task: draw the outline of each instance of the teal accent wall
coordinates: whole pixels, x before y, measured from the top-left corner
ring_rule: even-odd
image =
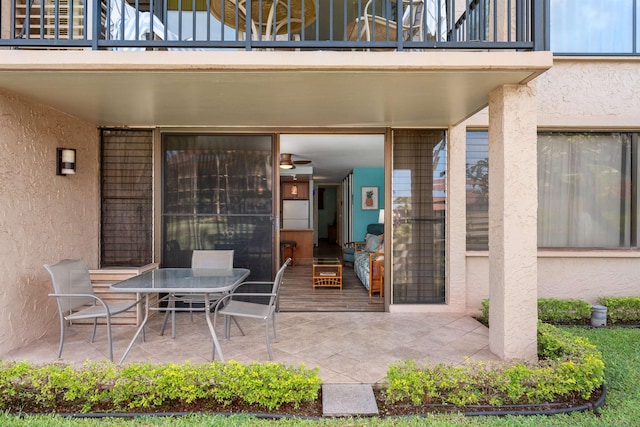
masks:
[[[353,220],[353,239],[359,241],[363,239],[366,232],[367,225],[373,223],[378,223],[379,212],[384,206],[384,201],[385,197],[384,190],[384,168],[353,168],[353,189],[354,193]],[[369,186],[378,187],[378,209],[366,210],[362,210],[362,186],[371,187]]]

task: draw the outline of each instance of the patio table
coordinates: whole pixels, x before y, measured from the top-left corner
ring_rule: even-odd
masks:
[[[211,306],[210,293],[222,293],[230,291],[243,281],[250,274],[250,270],[243,268],[235,268],[231,270],[179,268],[165,268],[147,272],[111,285],[110,289],[117,292],[132,292],[144,295],[145,299],[145,314],[141,323],[119,363],[123,363],[135,341],[143,330],[149,317],[149,310],[180,310],[179,308],[151,307],[149,303],[149,296],[156,293],[179,294],[203,294],[205,301],[204,307],[197,310],[203,310],[205,315],[213,343],[212,360],[217,352],[220,361],[225,361],[214,329],[210,311]]]

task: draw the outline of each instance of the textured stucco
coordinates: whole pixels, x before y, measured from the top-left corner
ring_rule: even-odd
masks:
[[[53,299],[46,296],[52,289],[49,277],[42,265],[66,258],[82,257],[92,267],[96,268],[98,259],[99,202],[98,159],[99,145],[96,127],[40,105],[32,104],[0,90],[0,182],[0,307],[0,356],[6,352],[58,330],[57,310]],[[77,175],[64,177],[55,175],[56,147],[68,147],[77,149]]]
[[[536,79],[537,129],[571,130],[608,129],[637,131],[640,127],[640,58],[554,58],[554,67]],[[578,298],[594,303],[599,296],[640,296],[640,282],[637,277],[640,266],[640,252],[623,249],[618,251],[538,251],[538,298]],[[488,253],[469,252],[466,258],[466,294],[467,312],[479,313],[482,299],[489,297],[489,262]],[[463,123],[468,128],[488,127],[489,111],[488,107]]]
[[[600,251],[586,253],[578,252],[551,253],[544,251],[538,251],[538,298],[580,299],[592,303],[597,302],[598,297],[607,296],[640,296],[640,282],[638,278],[638,269],[639,261],[637,257],[625,255],[615,251],[608,252]],[[489,297],[489,265],[488,254],[477,254],[467,256],[466,270],[467,282],[467,306],[469,314],[479,314],[482,300]]]
[[[446,239],[447,250],[446,267],[447,286],[446,293],[448,306],[452,312],[464,312],[466,296],[465,258],[466,238],[466,222],[463,215],[450,215],[447,222]],[[465,212],[466,208],[466,129],[463,124],[449,129],[448,142],[448,177],[447,208],[448,212]]]
[[[492,193],[489,202],[489,274],[490,282],[489,293],[491,302],[489,315],[490,319],[489,344],[491,351],[504,359],[517,359],[535,360],[537,356],[537,314],[536,303],[537,281],[537,208],[536,161],[536,143],[535,84],[527,85],[506,85],[493,91],[489,98],[489,113],[491,125],[489,129],[489,184]]]
[[[640,75],[640,58],[615,60],[611,59],[601,59],[583,60],[555,59],[553,68],[536,79],[538,87],[538,126],[542,128],[549,127],[580,128],[590,129],[599,128],[632,127],[637,129],[640,124],[640,85],[638,79]]]

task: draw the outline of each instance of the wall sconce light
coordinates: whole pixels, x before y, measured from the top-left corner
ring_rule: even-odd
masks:
[[[76,149],[64,148],[57,148],[57,167],[56,174],[63,176],[76,173]]]

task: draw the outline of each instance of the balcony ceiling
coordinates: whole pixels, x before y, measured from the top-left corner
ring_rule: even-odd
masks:
[[[338,182],[354,167],[383,166],[383,136],[336,135],[332,138],[316,134],[324,128],[364,128],[381,130],[387,127],[447,127],[460,122],[487,105],[489,92],[501,85],[527,82],[551,67],[552,57],[550,53],[352,52],[124,52],[11,50],[0,52],[0,88],[19,95],[99,126],[114,127],[186,127],[240,129],[280,129],[292,135],[282,136],[281,151],[312,160],[313,173],[319,181]],[[298,170],[298,178],[305,179],[305,174]]]

